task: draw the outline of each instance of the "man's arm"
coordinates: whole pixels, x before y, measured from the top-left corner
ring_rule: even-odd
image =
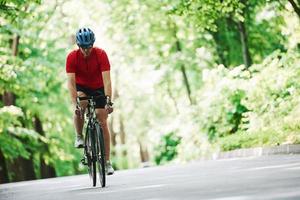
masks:
[[[105,71],[103,72],[102,73],[102,74],[104,86],[105,95],[110,98],[108,98],[106,99],[107,103],[105,106],[105,108],[108,114],[112,113],[113,112],[113,108],[111,102],[112,93],[111,80],[110,75],[110,71]]]
[[[76,106],[77,91],[76,90],[75,75],[75,73],[67,73],[68,79],[68,87],[71,98],[71,100],[74,106]]]
[[[106,71],[102,72],[103,81],[104,85],[104,91],[106,96],[109,96],[110,100],[112,97],[112,89],[111,84],[110,71]]]

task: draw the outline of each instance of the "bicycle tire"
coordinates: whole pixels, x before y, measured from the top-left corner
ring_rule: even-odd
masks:
[[[92,177],[91,162],[92,158],[91,157],[90,137],[89,136],[88,130],[86,130],[85,140],[83,141],[85,141],[84,148],[84,155],[86,159],[86,163],[88,168],[88,172],[91,179]]]
[[[96,144],[95,135],[90,129],[88,132],[89,142],[90,142],[89,144],[91,152],[90,151],[91,160],[90,167],[89,165],[90,171],[90,176],[92,179],[93,187],[97,186],[96,185],[96,179],[97,181],[96,176],[97,176],[96,167],[97,157],[96,148]]]
[[[95,125],[95,129],[97,145],[97,152],[98,154],[97,159],[98,167],[99,179],[101,186],[101,187],[105,187],[106,183],[105,163],[105,149],[104,142],[103,131],[99,124],[100,123],[96,123]]]

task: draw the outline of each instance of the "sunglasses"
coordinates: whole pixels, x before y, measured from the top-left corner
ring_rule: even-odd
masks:
[[[92,48],[93,46],[94,45],[90,45],[88,46],[80,46],[80,48],[84,49],[82,50],[87,50]]]

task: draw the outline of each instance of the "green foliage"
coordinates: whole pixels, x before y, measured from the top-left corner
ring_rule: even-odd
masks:
[[[35,4],[39,1],[15,1],[10,3],[4,2],[5,4],[13,9],[3,13],[4,22],[2,21],[0,36],[1,40],[0,45],[1,62],[0,71],[0,93],[7,91],[13,92],[16,98],[16,107],[1,107],[0,118],[0,130],[1,150],[7,160],[11,162],[18,157],[33,158],[36,172],[40,171],[40,159],[43,159],[47,165],[54,167],[58,176],[69,175],[82,172],[82,169],[78,169],[81,153],[76,151],[73,147],[73,143],[74,131],[72,125],[68,99],[66,95],[67,91],[64,86],[65,78],[62,74],[65,60],[65,48],[70,45],[66,42],[69,38],[67,31],[67,26],[54,34],[51,28],[54,24],[51,20],[58,21],[54,18],[59,18],[60,13],[54,12],[57,7],[62,6],[57,2],[51,2],[41,5]],[[18,36],[19,39],[17,56],[12,55],[12,40]],[[35,129],[35,121],[38,118],[41,122],[42,128],[38,134]],[[12,16],[8,15],[10,12],[14,12]],[[61,46],[62,42],[66,43]],[[63,26],[62,22],[59,26]]]
[[[221,138],[218,143],[222,151],[228,151],[243,148],[259,147],[270,146],[274,146],[282,144],[287,138],[289,134],[287,133],[279,133],[278,131],[274,130],[270,130],[266,131],[262,131],[254,133],[241,132],[224,138]]]
[[[289,2],[263,1],[237,1],[233,0],[223,1],[149,1],[145,2],[129,0],[119,2],[109,1],[106,10],[112,23],[107,28],[113,41],[124,48],[113,51],[116,56],[114,62],[119,66],[118,77],[119,82],[117,86],[122,94],[133,94],[129,98],[122,96],[117,102],[121,109],[127,113],[130,119],[126,124],[126,131],[135,134],[139,138],[146,141],[150,138],[150,143],[155,146],[160,140],[159,134],[166,132],[174,132],[182,138],[178,151],[177,159],[184,161],[194,159],[199,155],[203,156],[213,151],[212,147],[218,146],[218,142],[227,138],[237,137],[243,133],[261,132],[254,124],[264,121],[261,114],[254,110],[262,107],[259,103],[261,99],[252,98],[252,89],[264,87],[255,85],[255,80],[261,72],[256,67],[267,68],[271,64],[266,62],[277,58],[267,56],[278,50],[284,54],[293,42],[288,45],[285,33],[290,32],[295,41],[299,41],[299,32],[286,27],[298,25],[298,20],[290,22],[292,13],[281,7]],[[255,65],[251,66],[249,71],[242,65],[243,61],[241,38],[238,26],[240,21],[245,24],[249,50]],[[194,104],[189,106],[181,69],[182,65],[186,67],[187,78],[190,83]],[[277,80],[271,74],[278,76],[279,71],[275,70],[264,74],[269,88],[273,83],[269,80]],[[284,89],[280,95],[286,98],[290,96]],[[136,112],[136,106],[147,112]],[[270,124],[265,121],[264,126],[268,128]],[[259,94],[267,94],[263,89]],[[146,79],[151,83],[145,86]],[[297,51],[291,54],[297,57]],[[268,102],[268,98],[264,98],[263,102]],[[122,107],[122,101],[128,102]],[[283,104],[290,105],[285,100]],[[236,148],[243,146],[239,143]],[[289,109],[295,108],[293,104]],[[280,114],[276,115],[280,120]],[[132,83],[128,84],[129,78]]]
[[[231,128],[230,133],[235,133],[238,129],[243,117],[243,114],[249,110],[241,103],[241,102],[243,98],[245,98],[246,93],[242,90],[236,90],[230,98],[230,102],[233,108],[229,111],[227,111],[226,116],[228,124],[229,122],[232,126],[232,130]]]
[[[233,16],[239,20],[243,20],[242,14],[242,10],[244,6],[239,0],[228,0],[220,1],[206,0],[204,1],[180,1],[172,11],[176,14],[183,15],[187,18],[192,19],[198,28],[216,31],[217,29],[216,21],[223,17]]]
[[[243,81],[242,85],[247,89],[246,98],[243,102],[250,111],[244,114],[244,116],[247,122],[242,126],[236,134],[219,139],[218,141],[222,150],[232,150],[238,148],[245,148],[255,146],[269,146],[287,143],[299,143],[299,132],[300,126],[298,125],[300,121],[299,116],[299,77],[300,70],[299,65],[299,54],[292,50],[286,53],[275,52],[267,58],[265,60],[262,64],[254,66],[251,69],[253,73],[252,77]]]
[[[116,93],[115,108],[111,125],[116,134],[116,146],[112,148],[114,152],[113,163],[117,169],[137,167],[142,153],[148,152],[150,159],[159,164],[168,162],[187,161],[211,154],[215,149],[228,150],[255,146],[272,145],[287,143],[299,143],[300,115],[299,91],[300,87],[299,52],[294,49],[299,44],[300,32],[299,20],[288,5],[288,1],[275,1],[255,0],[247,1],[231,0],[215,1],[211,0],[193,1],[189,0],[139,1],[134,0],[118,1],[106,0],[104,4],[96,0],[86,1],[35,1],[12,0],[0,2],[1,17],[0,42],[0,94],[10,90],[16,97],[16,106],[4,107],[0,101],[0,133],[1,151],[9,162],[19,157],[34,158],[35,172],[39,171],[39,164],[41,159],[54,168],[59,176],[84,173],[85,171],[79,164],[81,153],[73,148],[74,131],[64,69],[66,53],[74,46],[73,35],[78,26],[89,25],[96,31],[97,46],[103,47],[108,52],[112,65],[112,78]],[[242,44],[237,22],[243,22],[246,28],[248,49],[255,64],[246,70],[243,64]],[[35,119],[40,119],[43,129],[38,134],[35,129]],[[12,42],[19,41],[17,55],[12,55]],[[120,138],[121,132],[125,134],[126,138]],[[192,103],[188,99],[191,95]]]
[[[246,89],[242,83],[249,75],[249,73],[245,71],[243,67],[236,68],[232,70],[227,69],[220,65],[219,68],[204,71],[204,75],[205,77],[203,86],[197,97],[198,106],[196,108],[199,114],[195,116],[199,121],[199,124],[201,132],[206,133],[209,141],[214,142],[220,137],[224,137],[228,135],[233,134],[238,131],[241,125],[244,124],[243,119],[245,118],[244,114],[248,111],[248,109],[244,102],[246,97]]]
[[[0,135],[1,146],[0,148],[4,155],[7,159],[11,160],[20,156],[28,159],[32,152],[37,151],[39,147],[39,141],[40,137],[35,131],[25,128],[20,127],[21,123],[20,118],[25,117],[21,109],[17,107],[13,106],[5,106],[0,109],[0,128],[1,126]]]
[[[4,152],[4,156],[8,159],[10,160],[19,156],[26,158],[29,158],[30,154],[26,149],[23,144],[20,140],[7,133],[1,133],[0,138],[1,144],[4,144],[2,145],[1,146],[1,151]]]
[[[1,0],[0,4],[0,8],[1,16],[2,17],[9,20],[11,22],[15,22],[19,19],[23,18],[29,15],[30,13],[30,9],[27,8],[32,4],[38,4],[42,2],[39,0]]]
[[[176,157],[177,153],[177,147],[180,143],[181,141],[181,137],[176,136],[175,132],[170,132],[170,133],[163,135],[161,139],[160,143],[156,148],[156,152],[155,161],[157,165],[162,164],[172,160]]]
[[[277,50],[285,51],[287,49],[284,45],[286,42],[286,38],[281,32],[281,28],[280,24],[284,25],[284,15],[282,15],[280,2],[276,1],[270,2],[267,5],[266,1],[248,1],[245,12],[246,16],[245,22],[248,29],[248,33],[249,49],[255,63],[260,63],[263,59],[274,51]]]

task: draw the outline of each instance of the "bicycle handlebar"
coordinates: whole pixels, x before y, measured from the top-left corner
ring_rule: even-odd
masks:
[[[79,101],[88,100],[93,100],[93,101],[97,99],[102,97],[106,98],[106,96],[102,94],[95,96],[89,96],[81,97],[77,97],[77,105],[81,102]],[[110,106],[113,106],[113,103],[109,100],[106,104]]]
[[[103,95],[99,95],[95,96],[91,96],[79,97],[76,98],[80,101],[87,100],[94,100],[102,97],[106,97]]]

